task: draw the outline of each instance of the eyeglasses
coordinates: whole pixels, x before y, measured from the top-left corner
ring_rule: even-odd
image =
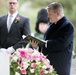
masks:
[[[9,2],[10,6],[12,3],[14,5],[18,3],[16,2]]]

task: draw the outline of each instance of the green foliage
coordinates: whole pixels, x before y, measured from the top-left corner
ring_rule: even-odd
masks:
[[[11,61],[11,65],[13,66],[10,66],[10,73],[11,75],[15,75],[15,72],[19,72],[20,74],[20,70],[17,68],[18,66],[17,62],[13,61]]]

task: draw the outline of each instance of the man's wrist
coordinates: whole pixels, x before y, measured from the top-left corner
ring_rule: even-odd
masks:
[[[47,44],[48,40],[46,40],[45,48],[46,47],[47,49]]]
[[[14,50],[13,46],[9,47],[8,46],[7,51],[8,53],[12,53],[15,52],[15,48]]]
[[[36,50],[39,50],[39,47],[35,48],[32,49]]]

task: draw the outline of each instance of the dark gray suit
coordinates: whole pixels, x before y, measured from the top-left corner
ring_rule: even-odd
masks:
[[[30,34],[30,28],[29,19],[22,16],[18,14],[13,22],[9,32],[8,33],[7,24],[7,17],[8,15],[1,16],[0,19],[0,48],[6,48],[7,49],[9,47],[13,46],[14,49],[16,49],[20,47],[21,47],[23,46],[21,45],[26,46],[26,40],[25,42],[22,38],[22,35],[26,35]],[[16,21],[16,18],[19,17],[20,17],[20,19],[17,23]]]
[[[45,34],[44,38],[46,39],[44,40],[48,40],[47,44],[47,48],[45,47],[44,46],[43,52],[46,56],[47,54],[47,58],[50,60],[50,64],[53,65],[53,66],[57,72],[58,74],[59,75],[70,75],[71,61],[73,47],[73,43],[74,33],[74,28],[71,22],[70,23],[66,17],[63,17],[63,18],[59,20],[56,24],[52,24],[49,28]]]

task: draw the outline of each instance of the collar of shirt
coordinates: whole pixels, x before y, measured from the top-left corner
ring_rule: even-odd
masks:
[[[7,22],[8,25],[9,16],[12,15],[12,23],[16,17],[18,13],[18,11],[13,14],[8,13]]]

